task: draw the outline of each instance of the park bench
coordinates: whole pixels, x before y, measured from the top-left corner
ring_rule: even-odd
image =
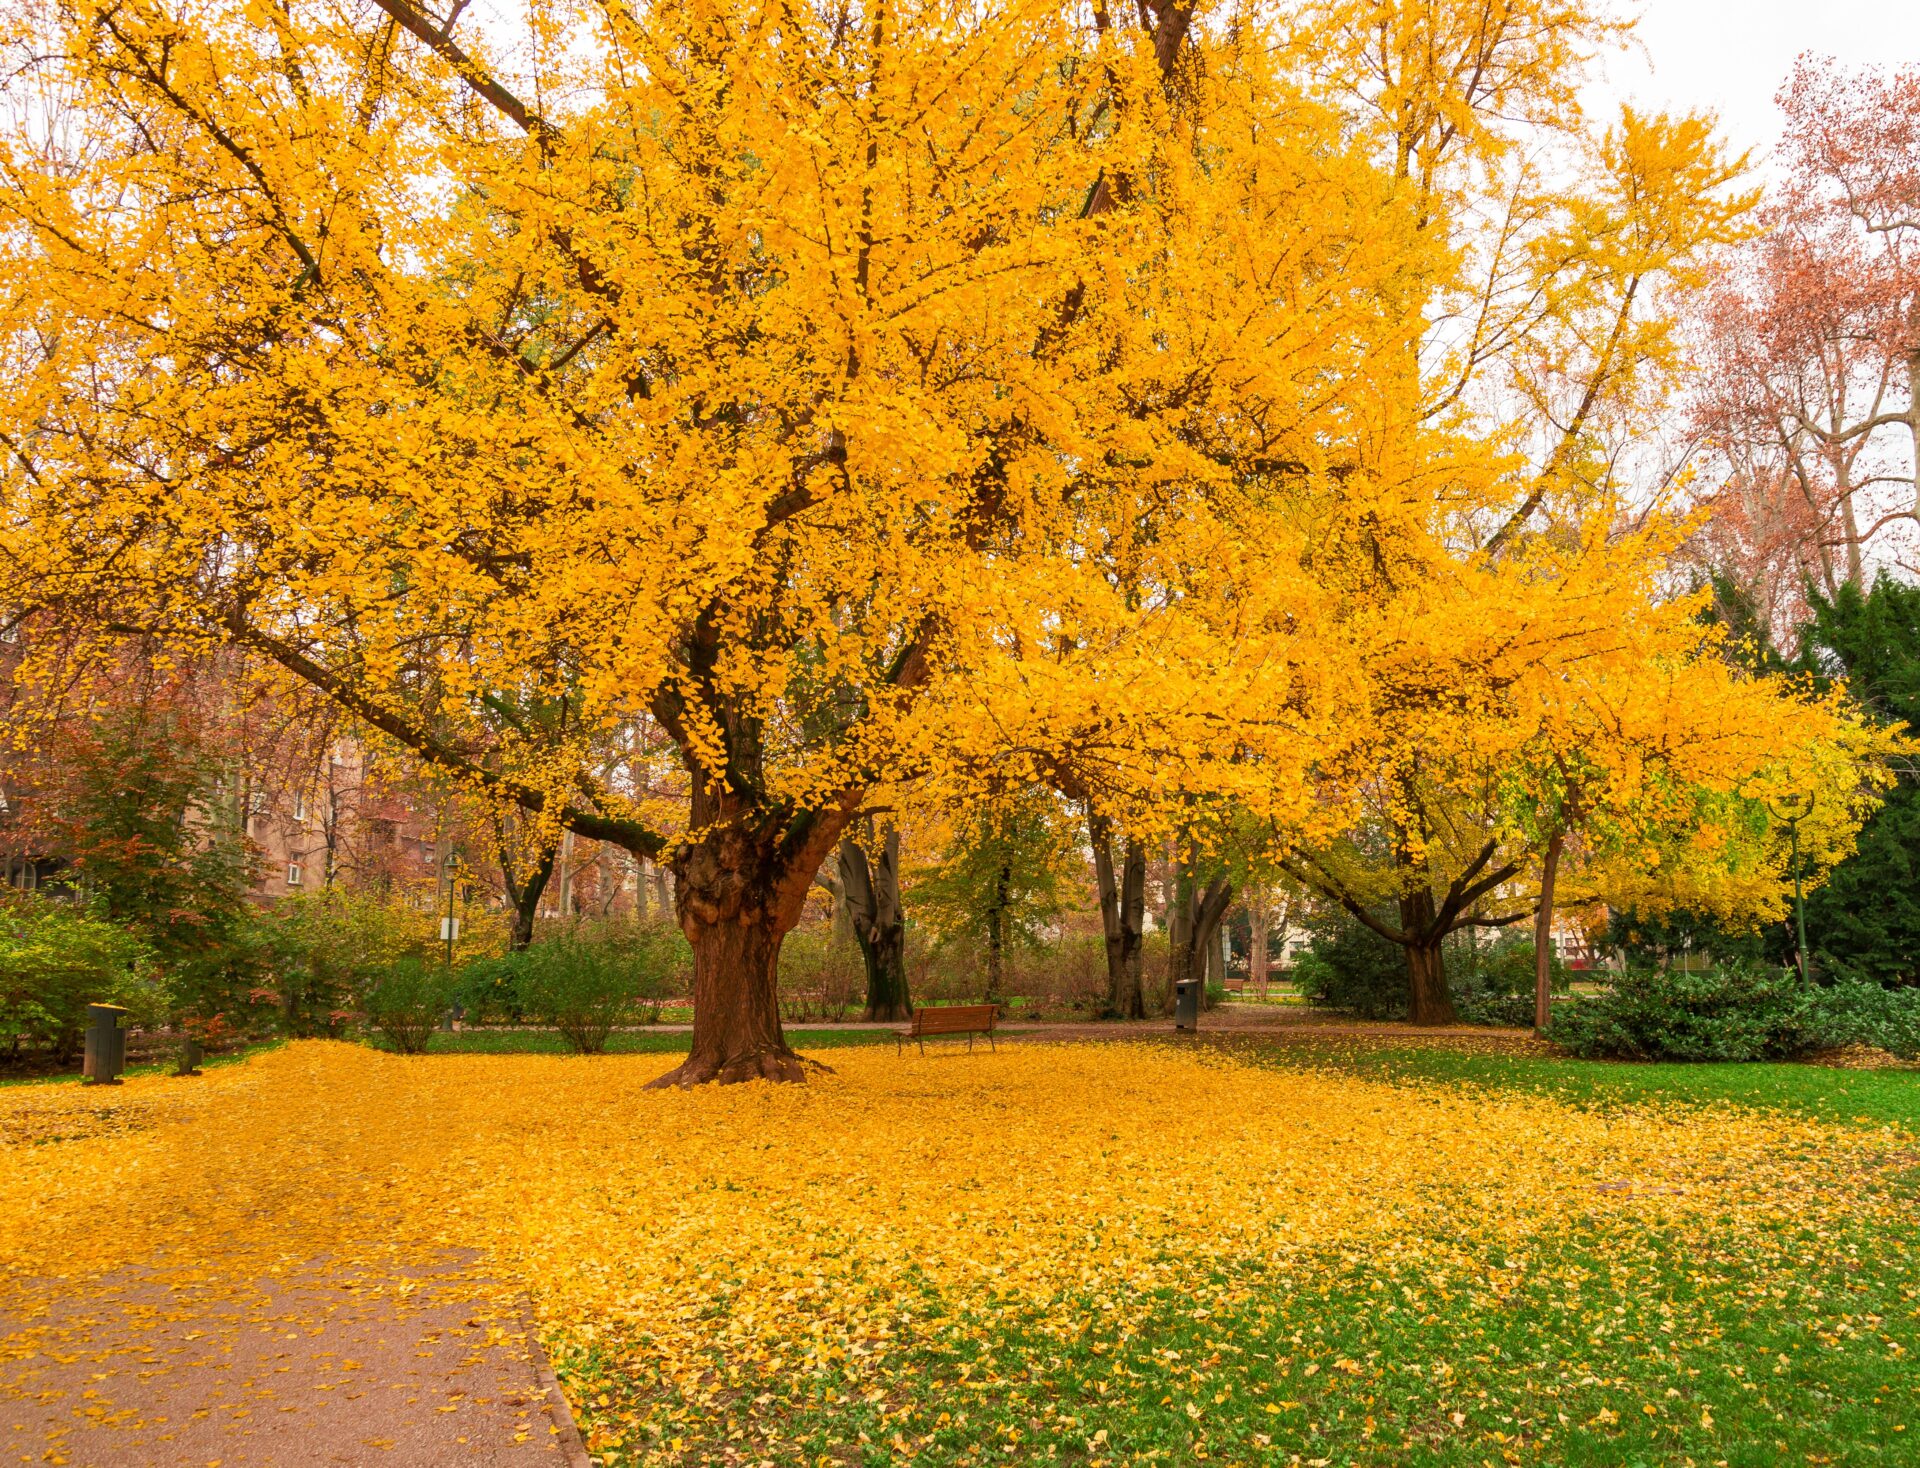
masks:
[[[1225,992],[1233,995],[1243,991],[1247,981],[1242,977],[1228,977],[1223,980]]]
[[[993,1049],[993,1034],[998,1013],[997,1004],[923,1007],[916,1009],[909,1030],[896,1032],[897,1053],[910,1040],[918,1042],[923,1054],[925,1038],[966,1034],[970,1051],[975,1033],[987,1035]]]

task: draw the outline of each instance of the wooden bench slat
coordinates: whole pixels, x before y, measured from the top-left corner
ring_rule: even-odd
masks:
[[[943,1006],[924,1006],[916,1010],[909,1029],[896,1033],[897,1046],[903,1046],[908,1040],[919,1041],[924,1049],[924,1037],[967,1034],[970,1046],[973,1034],[986,1034],[991,1041],[998,1016],[998,1005],[947,1005]]]

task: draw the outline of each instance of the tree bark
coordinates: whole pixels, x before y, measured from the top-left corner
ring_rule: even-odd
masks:
[[[1249,981],[1257,997],[1263,1001],[1269,996],[1270,950],[1271,888],[1262,885],[1251,888],[1247,895],[1250,934],[1249,955]]]
[[[850,837],[839,844],[837,860],[840,894],[862,956],[868,985],[864,1019],[870,1022],[894,1022],[912,1018],[905,958],[904,920],[898,880],[899,838],[897,830],[889,825],[874,858]]]
[[[1423,887],[1403,896],[1399,902],[1401,927],[1416,940],[1406,946],[1409,977],[1409,1010],[1412,1023],[1423,1026],[1443,1026],[1455,1024],[1457,1020],[1446,977],[1441,944],[1445,934],[1439,928],[1432,892]]]
[[[511,856],[503,844],[499,854],[503,877],[503,883],[510,905],[509,951],[518,953],[531,945],[535,920],[541,900],[554,870],[557,849],[549,843],[540,849],[539,856],[524,885],[516,885]]]
[[[1214,877],[1203,891],[1198,887],[1192,858],[1181,860],[1175,874],[1175,894],[1169,910],[1169,950],[1167,1008],[1173,1007],[1176,983],[1191,978],[1205,980],[1209,970],[1208,948],[1217,945],[1218,933],[1234,893],[1234,886],[1225,876]]]
[[[650,1084],[655,1088],[764,1079],[791,1082],[804,1081],[808,1065],[785,1042],[777,1000],[777,962],[781,942],[798,920],[815,873],[844,830],[851,809],[802,812],[771,810],[696,772],[689,829],[703,834],[674,848],[672,859],[676,912],[694,953],[693,1042],[686,1062]]]
[[[1537,1034],[1544,1034],[1549,1021],[1552,947],[1552,923],[1554,891],[1563,839],[1562,830],[1555,829],[1548,842],[1543,858],[1539,905],[1535,921],[1535,1028]]]
[[[997,875],[993,902],[988,914],[988,934],[989,948],[987,978],[985,999],[998,1005],[1002,996],[1006,941],[1006,917],[1009,898],[1008,891],[1011,875],[1010,869],[1003,866]]]
[[[1458,1022],[1449,992],[1440,944],[1429,944],[1406,949],[1410,976],[1410,1017],[1412,1024],[1424,1026],[1449,1026]]]
[[[559,904],[561,917],[570,919],[577,915],[574,890],[573,832],[568,830],[563,833],[559,859]]]
[[[1142,979],[1146,860],[1145,846],[1136,838],[1127,837],[1120,873],[1115,872],[1112,847],[1113,835],[1109,821],[1089,810],[1088,820],[1102,917],[1108,980],[1107,1017],[1138,1019],[1146,1018]]]

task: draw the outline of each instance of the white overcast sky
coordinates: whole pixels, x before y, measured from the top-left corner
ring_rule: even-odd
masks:
[[[1778,135],[1780,117],[1772,99],[1800,53],[1811,51],[1854,65],[1872,63],[1889,66],[1920,64],[1920,0],[1639,0],[1641,50],[1605,58],[1606,80],[1592,88],[1588,104],[1601,117],[1624,99],[1652,110],[1713,110],[1721,116],[1723,130],[1736,149],[1752,149],[1758,164]]]

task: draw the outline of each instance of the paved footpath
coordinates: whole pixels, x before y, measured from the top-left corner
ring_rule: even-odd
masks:
[[[73,1291],[53,1281],[14,1281],[0,1301],[0,1463],[71,1464],[78,1468],[307,1468],[311,1465],[391,1465],[396,1468],[474,1465],[496,1468],[584,1468],[588,1461],[559,1390],[521,1308],[460,1272],[468,1260],[450,1254],[431,1267],[374,1275],[329,1269],[324,1261],[283,1276],[246,1280],[183,1280],[155,1272],[124,1271]]]

